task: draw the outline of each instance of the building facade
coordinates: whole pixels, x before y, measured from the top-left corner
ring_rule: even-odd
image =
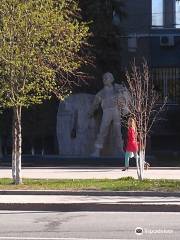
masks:
[[[168,96],[168,103],[166,108],[166,112],[163,117],[165,119],[156,125],[151,138],[151,150],[166,151],[164,150],[175,151],[180,151],[180,62],[180,1],[174,0],[122,0],[124,3],[124,10],[126,17],[119,16],[114,10],[113,15],[113,23],[120,28],[119,35],[121,46],[120,52],[121,60],[121,70],[125,71],[128,67],[131,61],[135,58],[137,63],[141,63],[144,57],[148,62],[154,79],[154,83],[161,93],[163,97]],[[58,154],[58,149],[56,131],[56,119],[58,108],[58,101],[51,101],[40,106],[36,106],[29,110],[23,112],[23,154],[34,155],[53,155]],[[11,118],[12,114],[8,112],[4,114],[0,122],[1,131],[0,140],[0,150],[5,156],[11,154]]]
[[[180,134],[180,106],[179,108],[180,100],[180,1],[174,0],[126,0],[124,3],[124,10],[127,14],[126,18],[123,18],[120,24],[121,32],[120,40],[121,42],[121,67],[123,72],[135,58],[137,64],[141,63],[144,57],[147,60],[152,74],[155,86],[160,92],[163,97],[168,97],[168,103],[166,109],[167,110],[163,122],[159,123],[157,132],[152,135],[152,149],[157,150],[162,150],[166,149],[174,151],[180,150],[180,140],[179,142]]]

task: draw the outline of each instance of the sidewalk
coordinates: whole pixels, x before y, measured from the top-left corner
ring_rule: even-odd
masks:
[[[127,171],[123,172],[122,168],[116,167],[49,167],[40,167],[42,168],[34,167],[25,167],[27,168],[22,168],[22,174],[23,178],[46,179],[107,179],[105,178],[112,179],[116,179],[124,177],[132,177],[136,179],[137,179],[137,175],[136,168],[131,168]],[[150,168],[149,170],[145,170],[144,173],[144,178],[151,179],[175,179],[180,180],[180,168],[176,167],[178,168],[173,167],[171,168],[162,167],[160,168]],[[11,178],[11,168],[1,167],[0,170],[0,178]]]
[[[132,192],[86,191],[40,191],[8,190],[2,190],[0,193],[0,210],[19,210],[42,211],[129,211],[146,212],[144,211],[153,212],[180,212],[180,192],[175,193],[149,192]],[[22,171],[23,178],[46,179],[103,179],[107,178],[112,179],[116,179],[129,176],[137,178],[136,168],[131,168],[123,173],[121,168],[97,167],[55,167],[51,168],[45,167],[43,168],[23,168]],[[180,179],[180,168],[151,168],[145,171],[145,178],[154,179]],[[0,178],[11,178],[11,168],[0,168]]]
[[[180,212],[180,193],[137,192],[118,192],[84,191],[75,192],[65,191],[19,191],[0,191],[0,210],[20,210],[43,211],[117,211],[158,212]]]

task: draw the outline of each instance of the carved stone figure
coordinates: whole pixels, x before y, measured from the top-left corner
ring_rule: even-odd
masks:
[[[103,78],[104,88],[99,91],[96,95],[92,106],[90,111],[89,116],[92,117],[96,109],[101,105],[103,112],[102,120],[101,123],[99,133],[95,142],[94,147],[94,151],[92,155],[92,156],[97,157],[99,157],[105,141],[106,136],[107,137],[109,129],[112,123],[114,135],[116,146],[115,148],[117,151],[116,155],[121,155],[123,152],[123,143],[121,129],[121,114],[124,114],[127,110],[128,112],[128,107],[127,101],[128,103],[128,99],[127,95],[125,98],[125,86],[122,84],[113,84],[114,80],[114,79],[113,75],[109,72],[108,72],[103,75]]]

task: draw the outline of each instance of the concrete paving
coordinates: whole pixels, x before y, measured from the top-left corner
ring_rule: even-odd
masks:
[[[58,211],[139,211],[146,212],[144,211],[157,212],[180,212],[180,193],[162,193],[144,192],[140,193],[134,192],[127,193],[123,192],[116,193],[112,192],[91,192],[87,191],[71,192],[58,192],[54,191],[50,192],[44,191],[24,191],[0,191],[0,210],[13,210]],[[22,174],[23,178],[46,179],[103,179],[107,178],[112,179],[116,179],[129,176],[137,178],[136,168],[131,168],[127,171],[123,173],[121,168],[97,167],[90,168],[76,167],[57,167],[51,168],[45,167],[43,168],[22,168]],[[180,179],[180,168],[151,168],[145,171],[145,178],[154,179]],[[0,168],[0,178],[11,178],[11,168]]]
[[[86,196],[84,195],[42,195],[0,195],[0,203],[12,203],[10,204],[17,203],[48,203],[54,204],[61,203],[94,203],[98,204],[105,203],[112,203],[116,204],[127,203],[138,203],[145,204],[152,203],[157,204],[157,205],[162,203],[167,204],[174,204],[180,205],[180,198],[178,197],[158,197],[154,196],[150,197],[144,196],[99,196],[93,195],[95,196],[90,196],[87,194]]]
[[[116,179],[124,177],[132,177],[136,179],[137,179],[137,173],[135,168],[131,168],[127,171],[123,172],[122,168],[114,167],[52,167],[50,168],[46,167],[40,168],[34,167],[32,168],[28,167],[26,168],[22,168],[22,174],[23,178],[46,179],[107,179]],[[165,167],[161,168],[151,168],[147,170],[144,171],[144,178],[151,179],[179,179],[180,181],[180,168],[174,168],[176,167],[168,168]],[[11,178],[11,168],[0,167],[0,178]]]
[[[156,196],[155,194],[151,196],[143,196],[143,192],[141,196],[119,195],[98,195],[88,195],[88,191],[86,195],[79,193],[78,195],[74,195],[70,193],[65,195],[50,195],[46,194],[42,195],[18,195],[14,194],[10,195],[0,195],[0,210],[15,210],[54,211],[135,211],[142,212],[140,211],[161,212],[159,211],[168,212],[180,212],[180,197],[176,196]]]

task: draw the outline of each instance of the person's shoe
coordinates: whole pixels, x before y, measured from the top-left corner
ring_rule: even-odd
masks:
[[[124,171],[128,170],[128,167],[125,167],[121,170]]]

